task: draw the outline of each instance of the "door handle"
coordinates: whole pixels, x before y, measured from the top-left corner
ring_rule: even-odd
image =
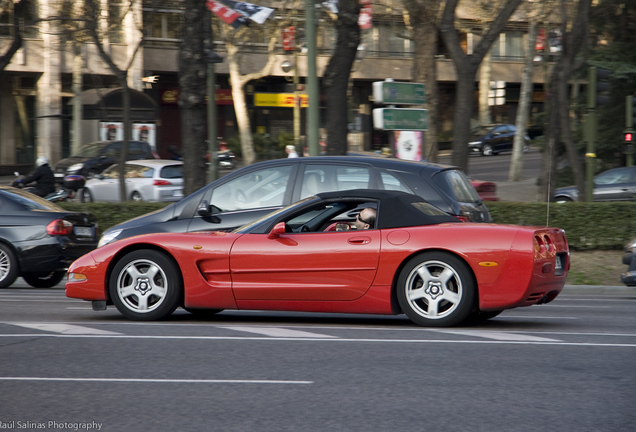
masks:
[[[353,245],[362,244],[368,244],[371,242],[371,238],[367,237],[354,237],[349,239],[348,238],[348,243]]]

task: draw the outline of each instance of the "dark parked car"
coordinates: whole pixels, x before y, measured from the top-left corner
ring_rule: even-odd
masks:
[[[220,230],[228,231],[250,222],[272,211],[317,193],[355,189],[372,189],[395,190],[416,194],[441,210],[464,221],[491,222],[491,215],[464,172],[457,168],[435,164],[377,157],[351,156],[329,156],[280,159],[262,162],[242,168],[211,183],[176,203],[156,212],[133,219],[106,230],[100,241],[100,246],[133,235],[160,232],[176,232]]]
[[[593,197],[594,201],[628,201],[633,200],[636,196],[636,167],[621,167],[608,170],[601,173],[594,177],[594,182]],[[555,194],[555,201],[560,203],[578,200],[578,191],[576,186],[569,186],[556,189]]]
[[[514,138],[516,131],[516,126],[507,124],[499,124],[495,125],[481,126],[472,131],[470,140],[468,145],[470,153],[479,153],[484,156],[496,155],[500,152],[508,151],[512,151]],[[524,151],[528,150],[530,139],[526,134],[525,139]]]
[[[90,214],[67,211],[48,201],[26,191],[6,186],[0,186],[0,288],[5,288],[13,284],[17,277],[23,277],[28,284],[38,288],[46,288],[54,286],[64,278],[68,266],[79,257],[96,248],[98,236],[96,218]]]
[[[77,152],[69,157],[58,161],[54,168],[55,179],[61,182],[66,175],[81,175],[87,178],[91,178],[95,175],[100,173],[113,164],[119,161],[121,153],[122,141],[100,141],[82,145]],[[153,159],[158,157],[147,142],[139,141],[130,141],[128,147],[127,160]]]

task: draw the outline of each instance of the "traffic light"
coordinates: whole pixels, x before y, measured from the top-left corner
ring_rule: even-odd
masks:
[[[625,132],[624,135],[624,142],[628,144],[633,144],[633,133],[631,132]]]
[[[594,67],[590,67],[588,74],[588,108],[596,108],[597,106],[606,104],[610,102],[610,80],[612,72],[611,70]]]

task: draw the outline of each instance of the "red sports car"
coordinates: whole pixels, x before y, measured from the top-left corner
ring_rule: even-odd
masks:
[[[227,309],[379,314],[406,314],[414,323],[425,326],[453,326],[470,319],[489,319],[506,309],[551,302],[563,288],[569,266],[569,251],[565,233],[562,229],[465,223],[438,210],[415,195],[392,191],[357,190],[319,194],[282,209],[230,233],[220,232],[150,234],[123,239],[97,249],[75,261],[69,269],[66,296],[92,301],[94,310],[102,310],[112,303],[126,317],[138,320],[157,320],[167,318],[179,305],[191,312],[212,313]]]

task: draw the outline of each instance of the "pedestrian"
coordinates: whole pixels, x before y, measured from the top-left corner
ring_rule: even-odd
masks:
[[[294,145],[287,145],[286,148],[286,153],[288,154],[288,158],[295,158],[299,157],[299,156]]]

